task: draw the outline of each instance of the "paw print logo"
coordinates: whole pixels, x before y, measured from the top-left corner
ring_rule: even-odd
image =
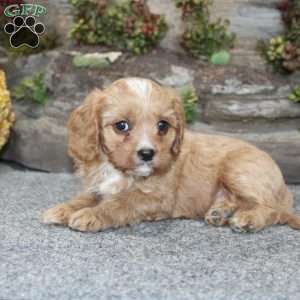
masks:
[[[8,34],[10,34],[10,43],[12,47],[17,48],[23,45],[25,45],[29,47],[34,48],[38,47],[39,43],[39,36],[43,34],[45,30],[45,25],[39,22],[37,24],[35,18],[32,16],[27,16],[25,19],[21,16],[16,16],[11,23],[7,23],[4,28],[4,31]]]

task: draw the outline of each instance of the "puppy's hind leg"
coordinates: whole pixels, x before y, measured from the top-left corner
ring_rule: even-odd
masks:
[[[290,224],[297,225],[297,218],[291,214],[293,201],[292,197],[285,184],[281,173],[278,167],[269,155],[253,147],[249,146],[229,153],[223,163],[219,179],[222,184],[239,200],[237,210],[229,221],[230,226],[234,231],[243,232],[256,232],[268,226],[275,224],[281,224],[285,223]]]
[[[97,199],[97,197],[91,194],[81,194],[66,203],[57,204],[59,205],[49,209],[43,214],[42,218],[42,222],[46,224],[67,225],[72,214],[79,210],[87,207],[91,207],[96,206],[99,202]]]
[[[273,208],[265,207],[261,205],[256,205],[250,209],[239,209],[229,221],[229,224],[232,230],[236,232],[257,232],[268,226],[280,223],[280,213]]]

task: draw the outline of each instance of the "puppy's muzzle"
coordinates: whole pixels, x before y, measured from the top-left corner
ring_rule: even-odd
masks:
[[[143,161],[148,162],[152,161],[155,154],[155,151],[153,149],[149,148],[142,148],[144,149],[140,149],[137,153],[139,158]]]

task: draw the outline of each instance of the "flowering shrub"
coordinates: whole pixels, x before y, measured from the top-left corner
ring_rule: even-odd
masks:
[[[282,12],[282,18],[285,25],[285,31],[283,36],[272,38],[268,44],[264,46],[263,50],[268,62],[272,64],[277,70],[282,71],[288,72],[290,73],[300,69],[300,0],[289,1],[283,0],[279,6],[279,8]]]
[[[9,91],[7,89],[5,80],[5,76],[4,72],[0,70],[0,151],[4,144],[6,143],[9,136],[10,129],[15,120],[15,116],[12,110]]]
[[[116,1],[100,0],[96,1],[90,0],[69,0],[74,7],[74,23],[71,32],[71,36],[79,42],[87,44],[101,44],[129,50],[137,54],[145,53],[152,49],[160,40],[168,28],[162,16],[150,12],[145,0],[125,0],[120,3]]]

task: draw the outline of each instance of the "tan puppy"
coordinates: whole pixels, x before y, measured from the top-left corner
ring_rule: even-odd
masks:
[[[174,91],[162,87],[148,79],[128,78],[119,80],[103,91],[95,90],[86,99],[83,104],[72,113],[68,123],[69,137],[69,153],[74,159],[78,174],[82,179],[85,189],[82,194],[68,202],[57,206],[47,211],[43,217],[44,223],[62,224],[77,230],[95,232],[113,227],[118,227],[136,223],[146,220],[159,220],[169,218],[205,218],[207,223],[218,226],[229,224],[234,231],[243,232],[256,232],[271,224],[287,224],[296,229],[300,229],[300,219],[293,214],[293,198],[286,185],[278,167],[268,154],[242,141],[225,137],[194,133],[184,129],[184,114],[180,100]]]

